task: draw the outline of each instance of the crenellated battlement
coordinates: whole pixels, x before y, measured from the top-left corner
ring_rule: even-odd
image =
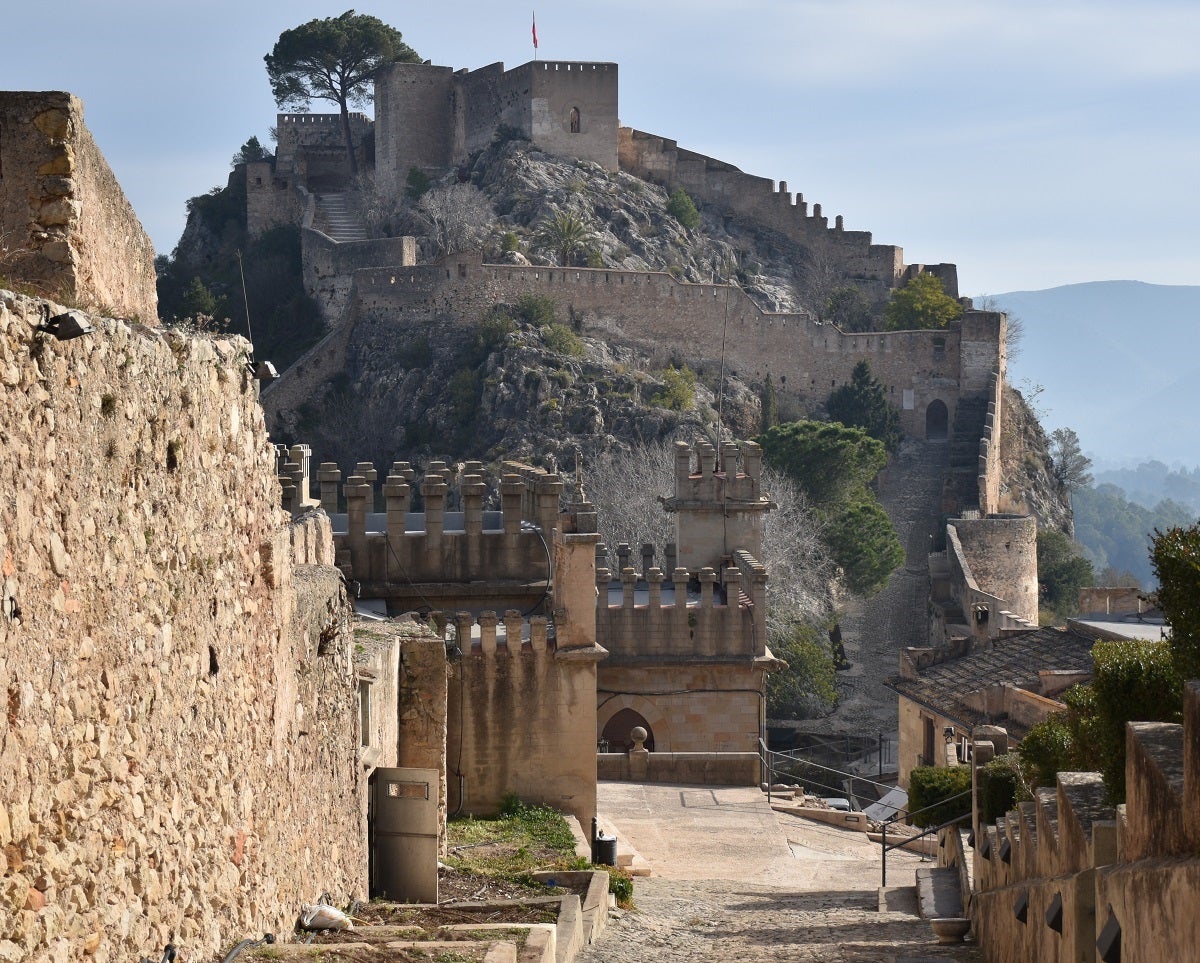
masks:
[[[309,446],[298,445],[276,451],[284,507],[294,514],[319,504],[332,519],[337,563],[346,577],[358,583],[361,597],[388,599],[389,605],[433,611],[477,600],[480,606],[512,605],[526,611],[548,598],[553,578],[551,545],[556,536],[577,538],[595,530],[595,508],[577,496],[563,505],[564,482],[557,474],[517,462],[503,462],[498,476],[488,478],[482,462],[429,462],[423,474],[406,461],[394,462],[384,477],[370,462],[359,462],[347,475],[333,462],[322,463],[316,471],[318,496],[313,497]]]
[[[545,616],[525,616],[520,609],[507,609],[502,615],[492,610],[485,610],[475,615],[466,611],[456,612],[449,624],[453,626],[452,637],[465,656],[494,657],[498,655],[516,658],[524,653],[539,657],[555,652],[556,637],[553,623]]]
[[[762,515],[776,507],[761,491],[762,450],[755,442],[723,443],[719,449],[702,440],[693,446],[681,441],[675,444],[675,494],[663,501],[664,508],[675,515],[679,564],[693,571],[718,564],[718,559],[731,557],[736,550],[745,550],[752,556],[760,555]]]

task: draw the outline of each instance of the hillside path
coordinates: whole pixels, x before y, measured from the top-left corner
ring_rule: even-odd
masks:
[[[652,866],[653,876],[635,879],[635,911],[617,913],[597,942],[579,957],[580,963],[669,963],[718,960],[722,963],[805,963],[824,960],[839,963],[907,963],[954,960],[964,963],[983,963],[982,955],[974,945],[940,946],[935,942],[927,922],[905,912],[878,912],[879,848],[862,836],[771,811],[762,792],[749,788],[600,783],[600,813]],[[912,885],[920,857],[898,852],[889,855],[889,884]]]

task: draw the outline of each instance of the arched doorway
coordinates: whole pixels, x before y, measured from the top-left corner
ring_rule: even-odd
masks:
[[[927,440],[934,441],[945,441],[948,437],[948,410],[946,404],[941,399],[936,399],[928,405],[926,413],[926,424],[925,435]]]
[[[572,106],[569,117],[569,128],[571,133],[581,133],[581,117],[579,109]]]
[[[601,738],[607,742],[610,752],[628,752],[635,745],[628,734],[634,727],[641,726],[649,733],[643,747],[649,751],[654,751],[654,739],[653,732],[649,724],[641,714],[630,708],[623,708],[613,715],[604,727]]]

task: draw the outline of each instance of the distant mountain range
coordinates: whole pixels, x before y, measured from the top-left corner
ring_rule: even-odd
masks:
[[[1077,431],[1084,451],[1100,468],[1121,468],[1156,459],[1169,465],[1200,466],[1200,286],[1163,286],[1134,281],[1103,281],[992,295],[986,301],[1020,319],[1024,334],[1009,367],[1009,380],[1036,406],[1048,431],[1065,426]]]

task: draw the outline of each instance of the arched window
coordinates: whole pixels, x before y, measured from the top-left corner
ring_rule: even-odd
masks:
[[[936,399],[928,405],[926,415],[926,439],[933,441],[945,441],[948,437],[948,410],[946,404],[941,399]]]
[[[581,118],[579,109],[576,107],[572,107],[569,117],[569,127],[571,133],[579,133],[581,130]]]

